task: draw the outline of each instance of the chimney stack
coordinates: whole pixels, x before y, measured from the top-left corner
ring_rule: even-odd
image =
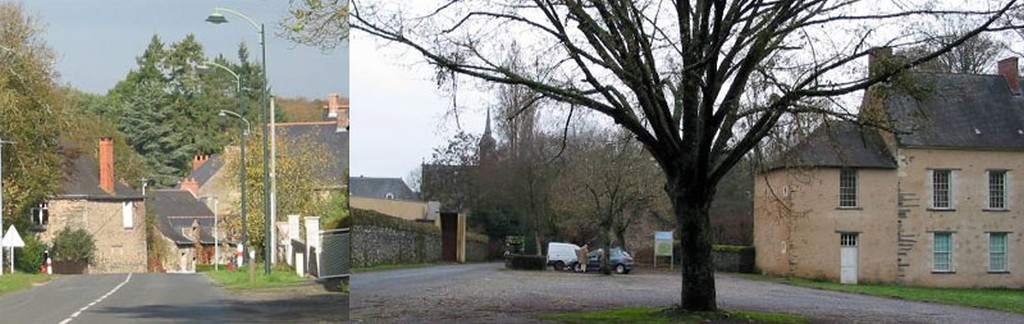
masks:
[[[344,104],[340,106],[337,118],[337,127],[336,132],[347,132],[349,129],[349,104]]]
[[[338,117],[338,110],[340,106],[340,95],[336,93],[330,93],[328,96],[328,103],[325,107],[327,110],[327,118],[329,119]]]
[[[870,50],[868,67],[869,75],[867,76],[871,77],[880,72],[881,63],[891,58],[892,56],[892,47],[875,47]]]
[[[1006,78],[1010,90],[1013,95],[1017,96],[1021,95],[1021,92],[1019,76],[1018,59],[1017,57],[1009,57],[998,62],[998,73]]]
[[[192,162],[192,169],[193,171],[198,169],[199,168],[208,160],[209,156],[207,155],[195,155]]]
[[[114,181],[114,156],[113,141],[111,137],[101,137],[99,143],[99,181],[101,189],[112,194],[115,192]]]
[[[198,196],[199,191],[199,187],[197,181],[193,178],[185,178],[180,182],[179,189],[182,190],[188,191],[194,196]]]

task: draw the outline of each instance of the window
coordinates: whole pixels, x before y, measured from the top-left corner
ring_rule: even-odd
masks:
[[[988,209],[1007,209],[1007,171],[999,170],[990,170],[988,173],[988,189],[989,187],[988,196]]]
[[[938,272],[952,272],[952,233],[933,233],[933,271]]]
[[[840,188],[839,207],[857,207],[857,171],[853,169],[842,169],[840,173]]]
[[[989,233],[989,272],[1003,272],[1007,271],[1006,263],[1007,241],[1007,233]]]
[[[856,247],[857,245],[857,234],[855,233],[842,233],[841,236],[841,247]]]
[[[48,203],[42,203],[35,207],[31,208],[33,224],[36,225],[48,225]]]
[[[390,193],[386,193],[385,198],[385,199],[390,200],[394,200],[395,198],[393,194],[393,193],[388,192]]]
[[[133,228],[134,208],[133,204],[130,202],[122,202],[122,217],[123,227],[127,229]]]
[[[933,203],[933,208],[940,209],[952,209],[952,188],[951,184],[952,174],[952,170],[932,170],[932,177]]]

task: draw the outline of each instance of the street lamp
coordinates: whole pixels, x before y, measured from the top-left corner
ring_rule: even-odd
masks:
[[[246,196],[246,189],[245,176],[246,172],[245,161],[245,145],[246,139],[251,130],[251,126],[248,120],[237,113],[226,110],[220,110],[218,116],[223,117],[232,116],[237,118],[245,123],[246,129],[240,133],[240,144],[239,173],[240,195],[242,234],[241,240],[243,248],[243,263],[248,262],[247,221],[246,213],[247,209]]]
[[[2,161],[3,163],[2,154],[2,149],[4,144],[16,144],[16,142],[10,141],[5,141],[0,138],[0,232],[3,228],[3,192]],[[3,273],[2,268],[3,253],[3,250],[4,249],[0,248],[0,277]],[[12,268],[13,270],[13,263]]]
[[[268,83],[266,63],[266,53],[265,30],[264,25],[257,22],[240,12],[228,8],[216,7],[212,13],[207,17],[206,21],[215,24],[227,23],[228,21],[223,13],[226,12],[237,16],[247,21],[258,30],[260,46],[261,46],[261,58],[263,82],[262,97],[262,112],[263,110],[262,122],[264,135],[263,160],[264,193],[263,208],[265,219],[265,262],[264,266],[265,274],[269,275],[271,268],[271,258],[272,248],[271,235],[270,204],[271,194],[269,184],[269,145],[270,147],[268,132],[269,121],[268,90]]]

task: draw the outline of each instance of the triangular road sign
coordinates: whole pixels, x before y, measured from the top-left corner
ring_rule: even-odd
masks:
[[[1,247],[15,247],[20,248],[26,246],[20,235],[17,231],[13,225],[11,225],[4,236],[0,242]]]

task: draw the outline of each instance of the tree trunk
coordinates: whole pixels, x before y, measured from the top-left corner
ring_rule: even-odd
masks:
[[[615,237],[617,241],[619,247],[624,251],[629,251],[627,248],[626,244],[625,233],[626,229],[621,227],[615,230]]]
[[[609,259],[611,242],[610,235],[609,236],[610,230],[609,226],[602,226],[601,231],[600,239],[601,241],[602,251],[599,256],[599,270],[601,274],[610,275],[611,273],[611,268]]]
[[[708,188],[709,184],[699,181],[686,181],[677,176],[675,179],[669,178],[667,190],[672,202],[681,242],[681,271],[682,279],[681,302],[680,308],[684,311],[713,311],[717,310],[713,257],[711,251],[712,245],[709,215],[709,208],[714,188]]]

